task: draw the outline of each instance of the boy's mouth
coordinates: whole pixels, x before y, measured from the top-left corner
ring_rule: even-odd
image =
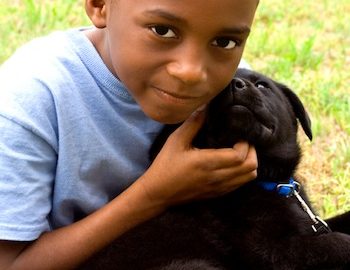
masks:
[[[155,86],[153,86],[153,88],[158,96],[167,101],[179,103],[182,103],[192,101],[198,99],[199,99],[199,97],[184,95],[179,94],[177,93],[171,92]]]

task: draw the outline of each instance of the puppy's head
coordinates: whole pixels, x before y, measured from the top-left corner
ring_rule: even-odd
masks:
[[[309,117],[300,100],[289,88],[259,73],[244,69],[239,69],[235,77],[227,87],[210,103],[208,110],[208,116],[202,132],[198,136],[197,142],[204,147],[218,148],[227,147],[231,147],[236,142],[240,140],[244,140],[256,146],[257,150],[263,152],[267,155],[281,155],[279,156],[299,155],[298,146],[296,140],[297,136],[298,120],[310,140],[312,139],[311,124]],[[205,133],[205,137],[200,135]]]

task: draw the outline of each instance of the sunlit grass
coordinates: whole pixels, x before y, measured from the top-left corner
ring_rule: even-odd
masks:
[[[84,11],[84,1],[80,0],[59,0],[55,1],[47,0],[20,0],[10,1],[0,0],[0,21],[1,25],[0,32],[0,63],[4,61],[13,51],[16,48],[25,42],[37,36],[42,35],[54,30],[66,29],[66,27],[87,25],[89,23]]]

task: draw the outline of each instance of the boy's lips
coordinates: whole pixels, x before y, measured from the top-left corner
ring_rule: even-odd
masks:
[[[155,86],[152,87],[156,90],[157,95],[161,97],[161,98],[171,102],[182,103],[195,100],[200,98],[201,97],[194,96],[184,95],[176,93],[171,92]]]

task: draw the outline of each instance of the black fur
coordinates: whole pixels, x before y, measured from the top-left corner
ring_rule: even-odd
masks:
[[[350,269],[350,236],[344,233],[350,233],[350,214],[345,214],[328,221],[334,232],[315,234],[312,229],[312,220],[301,207],[295,196],[288,197],[282,196],[273,191],[264,190],[257,182],[265,181],[287,183],[295,171],[301,156],[297,138],[298,120],[308,137],[312,138],[310,120],[300,100],[289,88],[255,72],[240,69],[229,86],[216,97],[210,104],[206,121],[193,143],[196,147],[209,148],[231,147],[236,141],[244,139],[255,145],[259,161],[258,176],[256,180],[223,197],[174,207],[162,215],[143,224],[127,233],[85,264],[81,269],[148,269],[179,270],[260,269],[296,270],[309,269]],[[153,146],[153,156],[157,153],[170,133],[177,127],[167,126]],[[300,191],[301,195],[308,201],[304,193]]]

